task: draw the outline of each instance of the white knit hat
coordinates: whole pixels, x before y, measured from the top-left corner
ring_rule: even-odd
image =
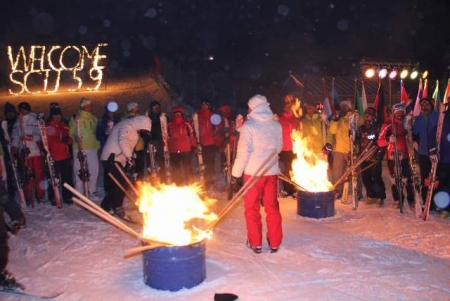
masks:
[[[140,106],[135,102],[129,102],[127,105],[127,111],[129,112],[134,109],[134,108]]]
[[[261,105],[265,105],[269,106],[269,104],[266,97],[262,95],[256,94],[258,95],[256,95],[249,99],[248,104],[249,108],[252,110],[253,110],[257,107]]]
[[[87,105],[91,104],[91,101],[88,99],[83,97],[82,99],[81,97],[80,104],[80,108],[82,108]]]
[[[352,107],[352,105],[350,101],[348,100],[344,100],[340,102],[340,106],[346,105],[347,107],[351,109]]]

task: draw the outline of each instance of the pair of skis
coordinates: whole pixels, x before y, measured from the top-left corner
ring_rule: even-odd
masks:
[[[431,160],[431,168],[427,182],[428,182],[428,189],[426,198],[423,212],[421,217],[423,221],[426,221],[429,214],[433,193],[434,189],[438,186],[438,180],[436,177],[436,173],[438,165],[438,160]],[[437,153],[439,153],[439,150],[442,133],[442,129],[446,110],[449,108],[443,103],[439,103],[439,115],[436,133],[436,145]]]
[[[47,165],[49,176],[49,180],[52,187],[54,198],[55,203],[58,208],[62,208],[62,205],[60,191],[60,179],[55,170],[54,165],[54,160],[50,153],[48,142],[47,132],[45,124],[44,116],[42,113],[38,115],[38,126],[40,131],[42,143],[46,153],[45,156],[45,160]]]
[[[160,117],[161,129],[162,136],[164,147],[163,145],[164,166],[165,168],[166,184],[171,184],[172,182],[172,178],[170,162],[170,156],[168,144],[168,128],[167,117],[165,113],[162,113]]]
[[[349,117],[349,129],[350,143],[349,164],[348,164],[351,169],[351,174],[352,196],[352,200],[353,210],[358,210],[358,192],[357,179],[358,175],[355,167],[354,169],[355,161],[355,143],[357,126],[358,112],[356,111],[351,115]],[[346,204],[348,201],[349,181],[346,181],[343,186],[342,201],[343,204]]]
[[[404,122],[404,126],[407,131],[406,142],[407,140],[407,145],[409,156],[409,163],[411,171],[411,176],[413,184],[413,189],[415,205],[415,214],[418,219],[422,213],[422,208],[420,192],[421,188],[420,178],[417,172],[417,164],[414,147],[413,146],[413,142],[412,127],[413,119],[412,112],[405,117]]]
[[[196,139],[197,145],[197,152],[198,162],[199,168],[200,184],[204,189],[206,188],[205,183],[205,168],[203,160],[202,149],[202,147],[200,141],[200,132],[198,114],[194,113],[192,117],[193,117],[193,122]]]
[[[22,177],[19,175],[18,170],[18,164],[17,159],[12,157],[11,150],[11,141],[10,136],[8,130],[8,125],[6,120],[3,120],[1,126],[4,134],[4,138],[6,142],[8,152],[10,157],[11,165],[15,182],[17,191],[18,191],[19,201],[22,209],[26,209],[26,200],[23,188],[23,184]]]
[[[78,114],[74,119],[75,119],[76,129],[77,140],[78,150],[77,157],[79,161],[80,165],[80,169],[78,175],[80,179],[83,183],[84,195],[89,198],[89,186],[88,188],[90,177],[89,169],[88,165],[87,156],[83,149],[82,144],[81,126]]]

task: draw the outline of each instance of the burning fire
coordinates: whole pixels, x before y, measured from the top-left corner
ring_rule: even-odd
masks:
[[[327,172],[328,166],[328,162],[318,157],[318,155],[309,150],[308,146],[309,142],[308,138],[304,137],[300,131],[294,130],[291,135],[293,142],[293,151],[296,155],[297,158],[293,160],[292,166],[291,179],[308,191],[315,192],[324,192],[329,191],[333,188],[331,182],[329,182]]]
[[[140,196],[137,202],[138,207],[143,216],[144,223],[143,230],[143,237],[147,239],[163,242],[173,245],[180,246],[188,245],[211,237],[211,232],[202,231],[199,227],[206,228],[205,225],[217,219],[217,215],[210,211],[209,208],[216,200],[206,198],[203,200],[199,197],[200,186],[190,186],[178,187],[174,185],[170,185],[158,184],[153,186],[148,183],[140,183]]]

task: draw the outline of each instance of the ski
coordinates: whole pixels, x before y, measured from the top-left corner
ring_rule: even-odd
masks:
[[[397,139],[396,127],[394,121],[394,116],[392,116],[392,121],[391,128],[392,134],[395,138],[395,140],[393,144],[394,146],[394,151],[393,155],[394,159],[394,173],[395,183],[398,191],[399,197],[399,207],[400,213],[403,213],[403,203],[404,205],[403,196],[403,189],[402,172],[402,168],[399,150],[398,151],[397,143],[396,139]]]
[[[349,123],[350,145],[350,159],[349,157],[350,163],[351,172],[352,194],[352,198],[353,210],[357,210],[358,208],[358,195],[357,190],[358,192],[357,181],[357,173],[354,167],[355,160],[355,144],[356,132],[358,113],[356,110],[349,118]]]
[[[82,138],[80,124],[79,119],[79,115],[75,116],[76,132],[77,138],[78,152],[77,157],[79,161],[80,165],[80,169],[78,175],[81,181],[83,182],[84,194],[87,197],[89,197],[89,190],[88,186],[90,177],[88,166],[88,163],[86,154],[83,149],[82,144]]]
[[[172,182],[172,178],[170,164],[170,157],[168,143],[168,132],[167,117],[165,113],[161,113],[160,119],[162,136],[164,145],[163,149],[164,155],[165,174],[166,178],[166,184],[171,184]]]
[[[13,290],[0,286],[0,293],[3,294],[9,294],[20,295],[32,298],[47,299],[52,299],[57,297],[61,295],[63,292],[49,293],[44,293],[40,294],[31,292],[28,292],[25,288],[24,290],[16,289],[18,290]]]
[[[148,144],[147,150],[149,155],[149,165],[148,170],[150,174],[150,182],[152,183],[156,183],[160,181],[158,173],[159,173],[159,168],[157,165],[155,155],[156,151],[157,151],[155,146],[152,144]]]
[[[203,188],[207,188],[205,186],[205,178],[204,174],[205,168],[203,161],[202,151],[202,147],[200,141],[200,133],[198,115],[197,113],[194,113],[192,117],[193,117],[193,122],[194,128],[197,144],[198,167],[200,179],[200,184]]]
[[[23,184],[22,179],[19,175],[18,172],[18,164],[17,159],[12,156],[11,151],[11,140],[8,132],[8,128],[7,121],[3,120],[1,126],[4,134],[4,138],[6,142],[7,148],[7,150],[9,154],[11,167],[13,172],[14,179],[19,198],[19,202],[21,207],[21,209],[26,209],[26,200],[23,188]]]
[[[231,200],[233,196],[233,190],[231,186],[231,167],[232,169],[231,162],[231,148],[230,143],[227,143],[226,150],[226,165],[224,169],[225,177],[226,177],[227,189],[227,200]]]
[[[60,191],[60,180],[55,170],[53,157],[51,155],[49,150],[47,132],[45,124],[44,116],[42,113],[38,115],[38,125],[41,136],[42,143],[44,148],[46,152],[45,158],[48,170],[50,183],[52,187],[54,198],[55,203],[58,208],[62,208],[62,205]]]
[[[406,139],[409,156],[409,161],[411,172],[411,176],[413,183],[413,189],[415,205],[415,214],[418,219],[422,213],[422,208],[420,192],[421,188],[420,178],[417,172],[417,164],[414,147],[413,146],[413,140],[412,131],[413,117],[411,112],[405,117],[404,122],[404,126],[407,131]]]
[[[429,174],[429,178],[425,181],[428,188],[426,199],[423,212],[421,217],[423,221],[426,221],[429,214],[433,193],[434,189],[438,186],[438,181],[436,177],[436,173],[438,164],[438,160],[433,160],[431,163],[431,169]],[[439,115],[436,133],[436,143],[437,153],[439,153],[440,142],[441,138],[444,119],[446,107],[444,103],[439,103]]]
[[[35,207],[35,191],[36,187],[34,170],[30,166],[29,162],[28,157],[30,151],[27,146],[25,141],[20,138],[22,146],[19,152],[18,167],[18,171],[19,169],[21,174],[22,180],[23,185],[28,184],[27,186],[29,194],[31,207]],[[19,125],[19,137],[25,136],[23,120],[23,116],[20,114],[18,119]]]

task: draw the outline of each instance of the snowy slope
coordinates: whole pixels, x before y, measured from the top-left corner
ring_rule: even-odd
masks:
[[[427,222],[415,218],[413,213],[407,211],[402,215],[391,207],[390,193],[384,208],[379,208],[361,203],[357,211],[353,211],[351,205],[343,205],[337,200],[335,217],[321,219],[307,218],[296,215],[297,201],[290,197],[279,200],[283,217],[284,241],[278,253],[270,254],[266,244],[262,254],[257,255],[245,247],[246,234],[242,203],[225,218],[214,231],[213,239],[207,242],[206,264],[207,280],[196,287],[175,292],[158,291],[147,286],[143,283],[142,259],[141,255],[128,259],[122,258],[125,250],[139,245],[139,241],[74,204],[60,209],[46,205],[41,205],[26,212],[28,227],[15,236],[10,237],[10,262],[8,268],[25,286],[43,290],[60,290],[64,292],[54,300],[213,300],[215,293],[236,293],[242,300],[450,300],[450,236],[449,232],[450,220],[444,220],[432,214]],[[213,197],[218,198],[217,211],[227,203],[225,193],[213,192]],[[28,298],[0,293],[0,300],[31,300]]]

